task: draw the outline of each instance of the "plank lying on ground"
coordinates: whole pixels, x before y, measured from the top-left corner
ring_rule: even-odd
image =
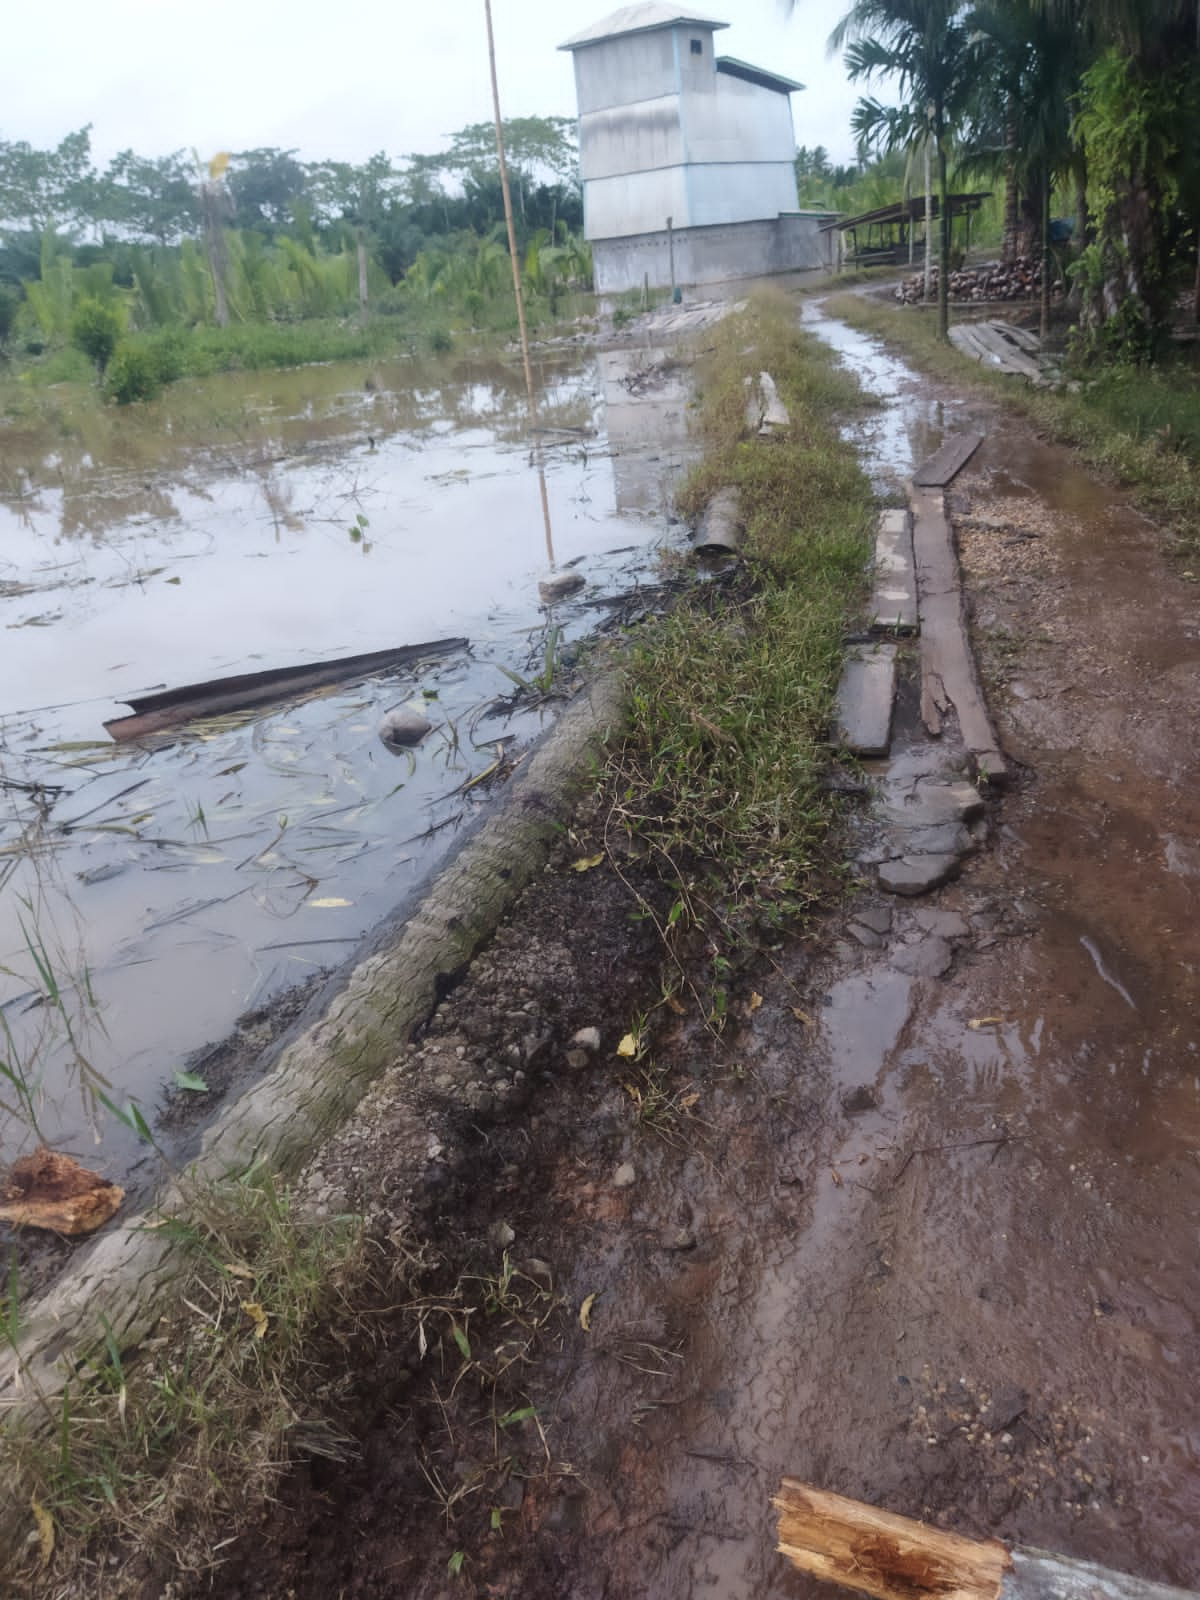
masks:
[[[112,738],[120,742],[181,725],[189,721],[283,701],[333,684],[349,683],[426,658],[449,654],[468,647],[466,638],[450,638],[303,665],[237,675],[127,700],[134,714],[104,723]]]
[[[952,481],[983,441],[983,434],[965,432],[950,437],[933,456],[923,463],[914,476],[913,483],[919,486],[942,487]]]
[[[874,582],[871,609],[873,631],[910,633],[918,628],[918,611],[910,513],[902,509],[888,509],[880,512],[876,536]]]
[[[947,716],[955,715],[962,739],[980,776],[993,783],[1003,783],[1008,773],[989,714],[969,640],[965,606],[952,530],[945,512],[944,495],[937,489],[914,488],[912,493],[914,553],[917,572],[921,621],[921,716],[930,735],[940,736]]]
[[[976,329],[976,334],[984,349],[992,355],[1003,370],[1026,377],[1039,384],[1043,378],[1039,364],[1031,355],[1012,340],[1008,328],[998,323],[980,323]]]
[[[773,1503],[779,1512],[779,1551],[801,1572],[883,1600],[1039,1600],[1197,1600],[1193,1593],[1037,1550],[1010,1549],[997,1540],[975,1541],[785,1478]]]
[[[847,652],[837,694],[835,737],[838,743],[853,754],[868,757],[886,755],[889,750],[896,676],[895,645],[880,644]]]

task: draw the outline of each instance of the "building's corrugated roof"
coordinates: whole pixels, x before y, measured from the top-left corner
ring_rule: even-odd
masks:
[[[730,56],[721,56],[716,59],[716,70],[763,87],[785,93],[803,90],[805,85],[789,78],[757,67],[738,58]]]
[[[559,49],[572,50],[620,35],[650,31],[677,25],[691,25],[715,29],[727,28],[729,24],[696,12],[654,0],[643,0],[643,3],[625,6],[567,40]]]

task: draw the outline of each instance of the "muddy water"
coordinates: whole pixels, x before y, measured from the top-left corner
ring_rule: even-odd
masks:
[[[0,1102],[29,1092],[0,1129],[0,1156],[14,1153],[33,1115],[45,1136],[120,1175],[137,1160],[134,1140],[96,1098],[137,1099],[149,1117],[186,1058],[284,990],[349,956],[364,933],[413,893],[487,800],[488,786],[464,787],[504,756],[515,758],[555,710],[514,711],[495,704],[514,687],[503,668],[530,678],[607,614],[598,601],[656,574],[670,483],[686,451],[683,392],[664,380],[654,422],[616,448],[606,433],[605,377],[594,354],[548,353],[537,362],[549,535],[527,440],[519,367],[494,359],[353,364],[177,385],[150,408],[66,414],[56,425],[5,429],[0,502],[0,996],[20,1085],[0,1085]],[[265,713],[204,721],[171,737],[115,747],[102,728],[130,695],[250,671],[455,636],[467,637],[468,649],[420,668]],[[375,736],[381,713],[410,701],[437,724],[418,753],[396,757]],[[536,591],[551,559],[588,580],[581,596],[548,612]],[[64,1010],[39,1000],[39,959],[55,971]]]
[[[865,443],[881,487],[939,443],[942,424],[977,424],[988,440],[951,502],[960,517],[986,507],[1000,549],[967,568],[994,709],[1019,776],[994,817],[994,842],[957,883],[918,907],[898,902],[881,948],[790,957],[755,983],[767,999],[720,1052],[684,1036],[672,1048],[676,1069],[695,1075],[705,1124],[665,1151],[634,1140],[611,1154],[639,1165],[620,1243],[600,1224],[571,1237],[577,1295],[598,1292],[597,1343],[571,1374],[556,1418],[588,1488],[581,1519],[590,1550],[574,1595],[743,1598],[810,1592],[775,1554],[770,1496],[784,1473],[978,1535],[995,1534],[1191,1587],[1200,1585],[1200,1436],[1192,1377],[1200,1350],[1200,1068],[1199,983],[1200,675],[1196,593],[1165,562],[1154,529],[1064,453],[961,395],[941,397],[875,344],[816,315],[812,321],[893,404]],[[953,912],[954,967],[944,980],[910,978],[892,964],[898,949],[927,937],[929,911]],[[1032,561],[1003,524],[1034,507],[1040,522]],[[787,978],[802,987],[814,1026],[797,1022]],[[640,1372],[604,1353],[643,1349]],[[695,1249],[676,1248],[680,1223],[695,1234]]]

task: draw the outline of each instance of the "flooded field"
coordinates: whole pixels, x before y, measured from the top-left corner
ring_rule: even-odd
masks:
[[[5,1035],[0,1154],[10,1158],[38,1132],[114,1175],[128,1175],[146,1155],[114,1110],[134,1100],[151,1126],[169,1099],[200,1103],[209,1092],[195,1054],[281,994],[347,959],[368,930],[404,905],[487,800],[489,785],[553,716],[554,705],[513,707],[513,678],[561,680],[563,657],[612,610],[598,602],[656,577],[670,483],[686,453],[683,393],[662,381],[656,429],[610,439],[606,398],[623,399],[622,364],[578,349],[543,354],[536,364],[549,528],[529,444],[519,363],[481,358],[361,363],[211,379],[134,410],[81,409],[80,419],[4,428],[0,488],[0,1003]],[[121,745],[103,727],[144,692],[452,637],[469,644],[409,671],[322,691],[302,702],[215,718]],[[377,737],[382,714],[410,702],[435,724],[419,750],[396,754]],[[577,571],[587,585],[563,605],[543,607],[537,589],[551,565]]]

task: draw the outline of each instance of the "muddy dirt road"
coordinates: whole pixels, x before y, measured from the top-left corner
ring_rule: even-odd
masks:
[[[567,1308],[522,1378],[547,1443],[516,1427],[490,1479],[470,1438],[396,1384],[393,1355],[359,1424],[361,1458],[299,1473],[266,1525],[238,1543],[218,1581],[224,1595],[492,1595],[600,1600],[739,1600],[810,1592],[775,1556],[770,1496],[786,1473],[972,1534],[995,1534],[1183,1585],[1200,1586],[1195,1370],[1200,1299],[1200,1039],[1196,1023],[1200,865],[1200,620],[1195,591],[1164,559],[1156,530],[1059,451],[987,405],[939,396],[988,438],[951,497],[988,691],[1015,778],[992,814],[992,842],[950,887],[915,903],[892,901],[869,886],[806,943],[785,946],[740,977],[736,1019],[721,1042],[659,1008],[648,1029],[673,1100],[656,1116],[630,1114],[629,1071],[612,1057],[636,999],[625,977],[654,960],[616,881],[560,875],[535,889],[484,965],[452,996],[423,1049],[433,1060],[483,1059],[532,1013],[550,1020],[553,1043],[528,1116],[494,1126],[476,1117],[472,1160],[430,1178],[427,1213],[498,1255],[496,1219],[511,1231],[513,1258],[548,1264]],[[344,1191],[387,1190],[387,1140],[358,1131],[342,1149]],[[603,1048],[588,1067],[558,1059],[575,1027],[598,1025]],[[930,396],[895,364],[889,378],[929,439]],[[440,1508],[417,1458],[447,1487],[477,1484]]]

